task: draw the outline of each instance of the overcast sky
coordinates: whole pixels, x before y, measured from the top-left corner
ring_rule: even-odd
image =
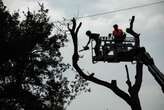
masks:
[[[113,24],[117,23],[122,29],[126,29],[129,24],[129,20],[133,15],[137,16],[134,24],[134,28],[138,33],[142,33],[140,37],[142,46],[146,47],[146,49],[154,59],[155,63],[159,67],[160,71],[164,72],[164,67],[163,69],[164,61],[164,3],[157,5],[136,9],[99,16],[94,17],[90,18],[85,18],[78,20],[83,23],[79,33],[79,40],[80,48],[86,44],[87,40],[85,33],[88,29],[94,32],[100,33],[102,35],[106,35],[112,31]],[[159,0],[37,0],[45,3],[46,7],[50,9],[50,16],[52,21],[60,20],[64,17],[69,18],[80,16],[84,16],[92,14],[98,13],[120,9],[149,3],[155,2]],[[66,110],[130,110],[130,108],[123,100],[118,97],[111,91],[105,88],[92,83],[90,85],[93,92],[89,93],[82,94],[75,99]],[[109,81],[113,79],[116,79],[120,88],[127,91],[126,80],[126,75],[124,65],[125,63],[115,63],[117,64],[102,63],[92,64],[91,59],[91,55],[90,51],[81,53],[81,55],[84,55],[84,58],[79,61],[81,65],[86,71],[95,72],[97,77]],[[162,93],[161,89],[149,72],[148,73],[147,67],[144,67],[143,79],[143,83],[141,88],[140,95],[141,103],[143,110],[163,110],[164,106],[164,96]],[[7,5],[9,10],[27,10],[29,6],[29,8],[33,10],[37,9],[38,7],[36,0],[4,0],[5,4]],[[63,55],[65,58],[64,60],[71,63],[72,45],[71,39],[66,48],[62,50]],[[129,66],[131,79],[134,80],[135,70],[135,66],[130,63],[126,63]],[[67,74],[72,75],[72,72],[68,72]]]

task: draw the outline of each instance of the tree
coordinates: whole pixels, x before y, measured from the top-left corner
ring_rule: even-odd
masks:
[[[28,12],[24,12],[25,19],[21,21],[19,19],[19,13],[17,12],[10,14],[6,7],[1,0],[0,1],[0,54],[0,109],[3,110],[57,110],[64,110],[66,107],[81,91],[85,91],[89,90],[86,86],[89,84],[83,79],[77,75],[75,75],[75,79],[72,81],[68,81],[70,80],[62,74],[71,66],[62,62],[63,57],[60,52],[60,48],[64,46],[64,43],[68,41],[66,34],[60,33],[53,35],[51,32],[53,28],[53,23],[49,23],[49,18],[47,15],[49,9],[45,9],[43,4],[39,4],[41,9],[36,12],[31,12],[29,9]]]
[[[105,87],[111,90],[118,96],[122,99],[130,106],[132,110],[139,110],[143,109],[141,107],[139,96],[139,92],[141,87],[142,82],[143,70],[143,63],[140,59],[141,58],[143,58],[142,60],[144,60],[144,62],[148,62],[149,60],[144,59],[146,57],[141,57],[144,56],[145,49],[139,47],[139,33],[138,35],[135,31],[134,33],[133,26],[134,18],[133,16],[130,24],[130,28],[127,29],[127,32],[134,36],[135,38],[136,49],[133,50],[129,52],[131,55],[135,55],[138,56],[136,63],[136,74],[134,84],[132,84],[130,80],[127,66],[126,65],[127,75],[127,79],[126,83],[128,86],[128,93],[122,90],[117,86],[117,82],[116,80],[112,80],[111,82],[104,81],[94,76],[94,73],[90,74],[89,75],[84,73],[82,69],[80,67],[78,63],[79,59],[78,48],[78,32],[82,24],[81,21],[78,25],[76,22],[75,18],[72,19],[72,27],[69,26],[69,23],[68,25],[68,29],[70,32],[72,37],[74,48],[74,52],[72,58],[73,67],[74,67],[79,74],[81,76],[85,79],[89,81],[93,82],[97,84]],[[150,58],[151,62],[152,60]]]

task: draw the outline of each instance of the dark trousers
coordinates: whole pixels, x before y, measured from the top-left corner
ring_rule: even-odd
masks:
[[[101,40],[98,40],[96,43],[95,48],[94,46],[95,55],[97,56],[101,55],[100,47],[101,45]]]

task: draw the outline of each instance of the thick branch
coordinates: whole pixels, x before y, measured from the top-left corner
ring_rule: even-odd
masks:
[[[81,21],[77,28],[75,34],[77,35],[80,28],[82,24]]]
[[[71,20],[73,24],[72,30],[74,30],[75,32],[76,24],[76,19],[74,18]]]
[[[71,21],[72,21],[73,24],[71,29],[69,26],[69,23],[68,25],[68,29],[70,32],[73,40],[74,48],[74,55],[75,53],[77,54],[73,56],[78,56],[78,46],[77,42],[78,42],[77,38],[77,34],[79,30],[80,26],[81,28],[82,23],[80,21],[80,25],[79,23],[77,30],[76,27],[76,21],[74,17]]]
[[[134,82],[133,89],[133,94],[138,94],[139,91],[141,87],[143,74],[143,63],[137,62],[136,69],[135,84]]]
[[[130,105],[132,109],[133,110],[141,110],[142,109],[141,106],[138,93],[139,93],[139,91],[141,87],[142,82],[142,78],[143,72],[142,73],[143,64],[137,61],[136,67],[136,71],[135,82],[133,86],[132,87],[131,83],[128,70],[127,66],[125,65],[127,73],[127,84],[129,88],[128,91],[130,95],[131,100],[131,104]]]
[[[128,90],[130,91],[132,87],[131,85],[130,76],[129,78],[129,73],[127,65],[125,65],[126,70],[127,74],[127,81],[126,82],[129,88]]]
[[[115,84],[113,80],[112,83],[107,82],[94,77],[89,75],[86,75],[81,69],[78,65],[79,64],[75,63],[73,65],[76,70],[80,75],[81,76],[85,79],[87,80],[95,83],[101,85],[110,89],[117,95],[123,99],[129,104],[130,104],[130,99],[129,95],[120,89],[118,87],[116,83]],[[73,62],[77,62],[75,61],[74,60],[76,59],[74,59],[73,58]]]
[[[134,17],[133,15],[130,23],[130,30],[133,30],[133,24],[135,19],[135,15]]]
[[[135,46],[138,47],[140,46],[140,42],[139,38],[140,34],[136,33],[133,29],[133,24],[135,19],[135,15],[134,17],[133,15],[130,23],[130,28],[128,28],[127,27],[126,32],[132,35],[133,37],[134,35],[135,41]]]

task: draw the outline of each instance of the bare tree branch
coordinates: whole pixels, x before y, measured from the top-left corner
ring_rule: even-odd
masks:
[[[140,34],[136,33],[133,29],[133,24],[135,19],[135,15],[134,17],[133,15],[130,23],[130,28],[128,28],[127,27],[126,32],[132,35],[133,37],[134,35],[135,41],[135,47],[139,47],[140,46],[140,42],[139,38]]]
[[[142,82],[143,70],[143,63],[141,63],[137,62],[136,69],[135,84],[134,82],[133,88],[135,93],[133,94],[137,94],[139,91],[141,87]]]
[[[118,87],[116,83],[116,81],[115,83],[113,79],[111,83],[110,83],[99,79],[95,77],[90,75],[86,75],[81,69],[78,65],[78,64],[74,62],[78,62],[77,59],[79,58],[75,58],[75,57],[74,55],[72,61],[73,59],[73,65],[76,70],[80,75],[81,76],[85,79],[87,80],[95,83],[106,87],[110,89],[117,95],[123,99],[129,104],[130,104],[130,98],[128,94],[123,91],[119,88]]]
[[[130,30],[133,30],[133,24],[135,19],[135,15],[134,17],[133,15],[130,23]]]
[[[72,30],[74,30],[75,32],[76,24],[76,19],[74,17],[71,21],[73,22],[73,25]]]
[[[128,85],[129,89],[129,91],[132,87],[129,75],[129,73],[127,65],[125,65],[127,75],[127,79],[126,84]]]
[[[82,24],[81,21],[77,28],[75,33],[78,34],[78,32]]]

